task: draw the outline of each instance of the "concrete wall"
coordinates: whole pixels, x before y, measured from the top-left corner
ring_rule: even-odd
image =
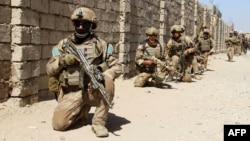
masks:
[[[11,25],[10,27],[11,19],[11,12],[10,1],[8,0],[1,0],[0,3],[0,67],[1,65],[0,74],[0,102],[4,101],[5,100],[9,97],[9,92],[11,91],[10,82],[9,82],[11,75],[11,49],[10,45],[11,41]]]
[[[186,35],[192,36],[197,32],[199,23],[204,22],[208,23],[208,26],[212,25],[212,21],[214,18],[217,22],[212,29],[216,38],[219,51],[223,50],[222,42],[224,38],[217,35],[219,33],[223,35],[227,32],[227,25],[219,18],[217,13],[205,12],[204,7],[195,0],[178,0],[176,1],[170,0],[82,0],[0,0],[0,65],[3,67],[0,70],[0,102],[9,101],[14,105],[21,106],[28,104],[32,104],[41,100],[53,96],[48,90],[48,78],[46,74],[45,66],[51,54],[51,49],[53,45],[57,44],[59,40],[69,35],[73,30],[72,22],[69,18],[74,9],[80,6],[84,6],[89,7],[95,11],[98,19],[98,25],[96,32],[99,37],[115,45],[119,42],[119,56],[124,63],[123,68],[124,78],[129,78],[135,75],[135,68],[134,63],[135,51],[139,43],[145,39],[145,29],[149,26],[154,26],[160,29],[160,41],[164,46],[170,37],[170,27],[174,24],[183,24],[186,28]]]

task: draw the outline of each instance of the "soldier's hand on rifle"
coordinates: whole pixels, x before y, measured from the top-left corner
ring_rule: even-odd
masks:
[[[144,60],[143,65],[152,66],[150,65],[155,65],[155,62],[152,60]]]
[[[87,91],[89,91],[87,92],[91,94],[93,92],[93,88],[90,82],[88,85]]]
[[[71,54],[67,54],[60,56],[60,65],[71,65],[75,64],[80,61],[79,58],[78,59],[75,55]]]
[[[94,76],[99,83],[104,84],[104,80],[105,81],[103,74],[102,76],[102,71],[100,69],[96,68],[94,70]],[[94,88],[92,86],[91,81],[88,85],[87,91],[89,92],[87,93],[92,93],[92,92]]]
[[[188,49],[187,51],[186,49],[183,53],[184,56],[187,56],[189,53]]]
[[[102,76],[102,71],[100,69],[96,68],[94,70],[94,75],[96,79],[99,83],[104,84],[104,80],[105,81],[103,74]]]

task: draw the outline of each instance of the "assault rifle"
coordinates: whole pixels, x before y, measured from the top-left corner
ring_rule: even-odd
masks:
[[[98,75],[101,75],[96,73],[99,73],[95,71],[93,67],[92,68],[86,59],[82,50],[76,48],[74,44],[71,41],[67,40],[66,44],[65,42],[65,46],[69,51],[69,52],[73,54],[77,57],[79,58],[80,62],[82,68],[90,78],[91,80],[91,84],[93,88],[94,89],[98,89],[100,92],[105,102],[108,104],[109,108],[113,108],[111,107],[115,104],[114,103],[110,103],[109,98],[107,95],[107,92],[105,90],[104,85],[100,83],[97,79]]]
[[[184,69],[186,58],[185,59],[186,56],[184,54],[185,51],[188,47],[187,43],[184,41],[182,41],[182,45],[180,58],[180,62],[179,63],[181,64],[181,68],[180,73],[184,73],[185,70]]]
[[[168,69],[166,62],[157,58],[154,56],[147,55],[146,57],[145,55],[143,59],[146,60],[151,60],[156,64],[154,65],[158,65],[161,69],[162,72],[167,71],[169,71],[169,67]]]
[[[155,64],[160,67],[161,72],[165,72],[166,71],[171,72],[172,70],[172,68],[171,70],[168,64],[170,63],[165,60],[162,60],[157,58],[153,56],[154,57],[150,56],[147,56],[143,59],[146,60],[150,60],[154,61]],[[182,77],[183,75],[179,72],[177,71],[179,70],[175,70],[173,73],[174,76],[178,77]],[[155,70],[156,72],[156,69]]]

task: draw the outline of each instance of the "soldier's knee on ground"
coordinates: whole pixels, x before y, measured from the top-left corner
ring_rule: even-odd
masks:
[[[68,126],[69,128],[69,124],[68,120],[67,120],[64,118],[62,118],[58,117],[58,118],[54,116],[52,122],[53,129],[59,131],[63,131],[67,130]]]
[[[134,87],[144,87],[147,81],[148,80],[144,79],[144,77],[139,76],[135,79],[134,83]]]
[[[192,78],[190,74],[185,74],[182,79],[183,82],[191,82],[192,80]]]
[[[145,83],[139,82],[134,82],[134,87],[142,87],[146,84]]]

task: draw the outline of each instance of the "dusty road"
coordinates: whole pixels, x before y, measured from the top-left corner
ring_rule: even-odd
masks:
[[[114,108],[110,110],[109,119],[107,125],[111,135],[107,138],[96,138],[91,131],[91,125],[83,126],[80,124],[65,132],[54,131],[51,126],[51,119],[54,107],[56,106],[56,100],[51,100],[43,101],[28,107],[18,109],[8,106],[4,103],[0,103],[0,141],[96,141],[223,141],[223,124],[250,124],[250,55],[234,56],[235,62],[226,62],[226,54],[218,54],[210,57],[208,69],[211,69],[204,73],[201,80],[190,83],[177,83],[173,82],[169,83],[174,88],[170,89],[148,88],[133,88],[133,79],[126,80],[118,79],[116,82],[116,95],[114,100],[115,104]],[[93,115],[94,108],[91,108],[91,115]]]

